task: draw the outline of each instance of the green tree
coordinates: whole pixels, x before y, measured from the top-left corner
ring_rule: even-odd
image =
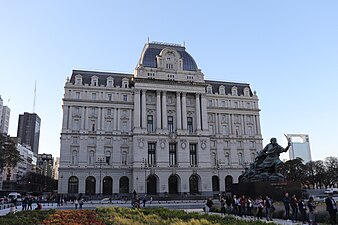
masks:
[[[284,175],[288,181],[299,181],[304,185],[309,185],[307,180],[306,177],[306,167],[303,163],[303,161],[302,159],[297,157],[297,158],[293,160],[289,160],[284,163],[283,170]]]
[[[0,134],[0,170],[1,172],[4,167],[14,167],[16,166],[18,162],[22,161],[20,154],[20,153],[17,148],[16,143],[9,135]]]

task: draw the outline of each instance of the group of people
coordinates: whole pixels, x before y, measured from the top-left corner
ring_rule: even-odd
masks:
[[[84,201],[81,197],[80,199],[75,199],[74,202],[75,209],[79,209],[77,208],[82,209],[83,203],[84,205]]]
[[[242,217],[251,216],[255,216],[256,219],[263,219],[263,212],[265,212],[265,216],[267,221],[273,221],[273,212],[275,211],[275,207],[274,202],[272,198],[268,196],[263,197],[259,196],[255,199],[250,198],[243,195],[239,197],[227,195],[228,196],[221,196],[220,201],[220,209],[221,215],[224,215],[226,212],[236,214],[234,215]],[[282,200],[285,210],[285,218],[289,221],[296,222],[298,217],[298,213],[299,213],[302,223],[305,224],[309,222],[311,224],[316,224],[316,216],[315,214],[316,204],[313,197],[310,197],[306,203],[305,203],[303,199],[298,199],[296,195],[292,195],[291,198],[288,193],[286,193]],[[325,200],[326,205],[326,209],[330,216],[330,224],[337,224],[336,219],[337,209],[337,205],[331,193]],[[207,213],[213,210],[214,203],[210,197],[206,202],[203,210]]]

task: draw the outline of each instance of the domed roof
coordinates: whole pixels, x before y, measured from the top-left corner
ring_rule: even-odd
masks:
[[[180,55],[183,61],[183,70],[192,71],[197,71],[198,69],[197,65],[195,61],[191,55],[187,52],[186,51],[184,46],[173,44],[161,43],[154,42],[150,43],[147,43],[144,48],[139,63],[143,65],[145,67],[157,68],[157,63],[156,56],[160,55],[160,52],[165,48],[170,48],[176,50]]]

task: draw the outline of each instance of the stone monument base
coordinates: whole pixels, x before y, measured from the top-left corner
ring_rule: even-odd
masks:
[[[250,197],[255,199],[258,195],[260,195],[264,198],[266,195],[277,201],[281,201],[283,198],[286,192],[288,192],[290,197],[294,194],[298,197],[296,198],[301,198],[302,196],[301,183],[296,181],[278,181],[274,182],[268,181],[260,181],[262,182],[257,182],[241,183],[233,184],[232,187],[231,191],[232,195],[236,195],[238,197],[244,195],[247,197]]]

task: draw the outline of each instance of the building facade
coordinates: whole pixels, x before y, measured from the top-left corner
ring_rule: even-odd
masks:
[[[32,113],[24,112],[24,114],[19,115],[18,127],[17,134],[18,139],[21,144],[25,144],[30,146],[32,151],[33,151],[35,157],[39,156],[38,155],[39,142],[40,132],[40,128],[41,120],[39,116],[35,113]]]
[[[0,133],[7,134],[8,134],[9,125],[10,115],[10,108],[7,106],[3,105],[3,101],[0,95]]]
[[[309,135],[305,134],[287,134],[287,138],[290,140],[291,144],[291,146],[289,150],[289,159],[292,160],[298,158],[296,157],[303,159],[305,164],[306,163],[312,161],[311,152],[310,146]]]
[[[255,159],[257,150],[262,150],[262,144],[258,98],[250,88],[249,84],[207,80],[190,54],[181,45],[152,42],[145,44],[138,63],[133,74],[127,74],[74,70],[70,79],[66,81],[63,102],[63,120],[62,124],[58,191],[62,194],[84,194],[88,195],[101,194],[105,195],[136,193],[154,195],[207,195],[230,191],[231,183],[236,182],[246,166]]]
[[[39,170],[42,175],[47,176],[52,178],[53,174],[53,170],[54,160],[52,154],[48,154],[44,153],[42,154],[38,154],[37,163],[38,168],[39,166]]]

